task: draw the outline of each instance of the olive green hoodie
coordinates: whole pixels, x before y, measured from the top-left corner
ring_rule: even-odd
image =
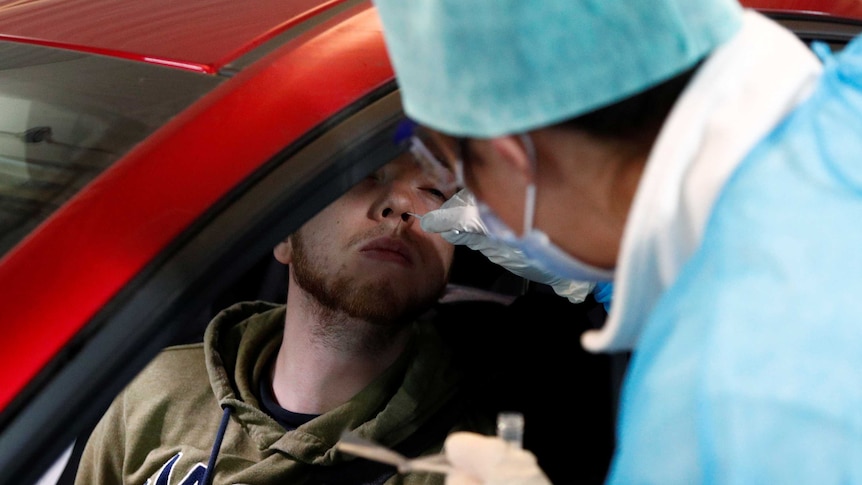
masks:
[[[439,452],[446,434],[459,428],[493,434],[494,417],[472,412],[463,392],[460,372],[451,364],[451,356],[428,317],[413,323],[414,336],[407,350],[394,364],[348,402],[288,432],[261,409],[258,390],[261,379],[268,375],[267,367],[280,347],[284,322],[284,306],[261,302],[236,304],[219,314],[208,326],[202,343],[176,346],[164,350],[115,400],[88,440],[79,468],[76,484],[183,485],[200,484],[210,459],[214,457],[214,484],[443,484],[444,475],[423,473],[396,474],[394,468],[336,452],[334,446],[345,429],[412,456]],[[225,411],[229,416],[219,451],[213,450]]]

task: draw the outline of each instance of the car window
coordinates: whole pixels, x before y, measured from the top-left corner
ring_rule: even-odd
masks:
[[[0,257],[51,213],[141,140],[211,88],[220,78],[104,57],[97,57],[31,45],[0,43]]]

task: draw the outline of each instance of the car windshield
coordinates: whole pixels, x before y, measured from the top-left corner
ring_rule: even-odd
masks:
[[[0,256],[4,255],[24,237],[65,202],[141,140],[220,81],[217,77],[168,69],[162,67],[29,45],[0,43]]]

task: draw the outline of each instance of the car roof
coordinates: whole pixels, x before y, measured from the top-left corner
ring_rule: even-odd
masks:
[[[318,11],[335,7],[346,0],[257,0],[252,3],[234,0],[150,0],[146,1],[124,0],[0,0],[0,38],[136,60],[207,72],[215,72],[258,45],[286,30]]]

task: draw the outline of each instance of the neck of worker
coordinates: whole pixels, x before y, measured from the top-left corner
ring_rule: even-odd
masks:
[[[324,307],[313,297],[294,284],[289,289],[286,307],[284,334],[272,374],[272,390],[280,406],[292,412],[308,414],[321,414],[331,410],[348,401],[396,361],[406,348],[410,335],[409,326],[401,326],[396,330],[347,315]]]

